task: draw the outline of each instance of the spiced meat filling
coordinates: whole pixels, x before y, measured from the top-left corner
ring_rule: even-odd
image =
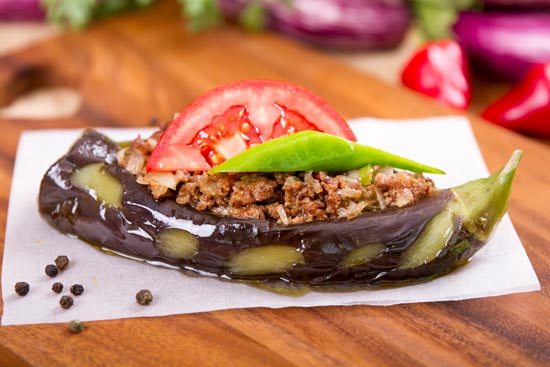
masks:
[[[416,174],[385,167],[374,167],[371,179],[366,181],[357,170],[339,173],[315,172],[271,173],[232,173],[210,174],[206,172],[146,172],[144,168],[150,155],[158,140],[158,133],[145,140],[138,137],[129,147],[122,148],[118,154],[118,163],[135,175],[138,183],[148,186],[155,199],[161,200],[170,198],[182,205],[189,205],[199,211],[204,211],[220,216],[270,220],[285,224],[296,224],[319,220],[342,218],[352,219],[367,211],[376,211],[391,207],[404,207],[412,205],[432,193],[435,189],[432,180],[420,174]]]

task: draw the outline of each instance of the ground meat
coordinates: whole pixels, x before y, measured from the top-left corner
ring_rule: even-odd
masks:
[[[278,185],[275,180],[254,174],[252,175],[243,176],[240,181],[237,181],[233,186],[229,201],[229,205],[238,208],[258,202],[265,202],[272,198]]]
[[[402,207],[412,205],[420,199],[432,193],[433,187],[433,182],[429,179],[419,174],[412,174],[401,171],[400,172],[382,173],[384,172],[377,173],[374,178],[374,185],[382,191],[384,196],[386,205],[391,206]]]
[[[180,175],[180,180],[183,184],[180,187],[175,201],[182,205],[189,204],[199,210],[206,210],[216,206],[229,206],[229,196],[233,191],[233,186],[237,179],[231,175],[208,175],[207,173],[197,174],[181,173],[178,171],[175,176]]]
[[[239,218],[248,219],[266,219],[264,212],[266,210],[262,206],[256,205],[250,205],[243,207],[235,208],[231,208],[228,216]]]
[[[324,172],[233,174],[224,174],[192,173],[180,171],[172,173],[147,173],[142,169],[156,143],[154,138],[143,140],[138,138],[131,147],[121,150],[118,156],[120,164],[126,167],[132,166],[131,155],[142,154],[144,164],[136,174],[138,183],[148,186],[153,196],[159,200],[171,198],[181,205],[189,205],[200,211],[206,211],[219,216],[255,219],[270,220],[285,224],[295,224],[313,221],[340,218],[352,219],[364,212],[381,210],[387,207],[402,207],[412,205],[434,191],[433,182],[424,176],[384,167],[375,167],[372,184],[363,185],[357,176],[351,173],[331,174]]]

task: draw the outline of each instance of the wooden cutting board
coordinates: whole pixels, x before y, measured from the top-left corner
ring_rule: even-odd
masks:
[[[131,366],[232,365],[247,366],[333,366],[492,365],[550,365],[550,311],[549,292],[550,270],[550,149],[546,146],[470,117],[484,156],[492,171],[503,164],[514,148],[526,151],[514,185],[509,212],[542,284],[543,291],[473,300],[376,307],[369,306],[273,309],[245,309],[166,317],[90,322],[84,334],[72,335],[63,324],[0,327],[0,366],[102,366],[106,365]],[[0,59],[0,103],[6,103],[25,91],[40,85],[68,85],[79,91],[84,103],[74,117],[58,120],[1,120],[0,169],[0,235],[3,242],[12,169],[19,135],[25,129],[58,127],[109,126],[145,126],[153,115],[165,121],[176,111],[210,88],[235,79],[270,78],[287,80],[309,87],[323,96],[348,118],[360,116],[407,118],[458,113],[412,92],[387,86],[376,79],[351,70],[330,57],[272,34],[249,35],[232,28],[194,35],[187,34],[174,2],[163,2],[153,8],[100,22],[84,32],[72,32]]]

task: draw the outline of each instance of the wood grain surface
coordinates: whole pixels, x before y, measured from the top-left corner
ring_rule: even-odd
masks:
[[[0,327],[0,366],[184,366],[232,365],[245,366],[413,366],[418,365],[447,366],[511,366],[550,365],[550,311],[549,292],[550,268],[550,149],[544,145],[470,117],[483,154],[491,171],[503,164],[514,148],[526,151],[513,190],[509,212],[542,284],[543,291],[472,300],[377,307],[368,306],[272,309],[244,309],[165,317],[89,322],[86,332],[73,336],[64,324]],[[406,90],[392,87],[344,66],[340,62],[271,34],[248,35],[231,28],[194,35],[186,34],[177,8],[170,2],[162,2],[153,9],[100,22],[87,31],[69,33],[20,52],[0,58],[0,103],[6,103],[25,91],[40,85],[68,85],[80,91],[84,103],[75,117],[59,120],[1,120],[0,169],[0,239],[3,243],[12,169],[19,135],[25,129],[60,127],[109,126],[146,126],[152,115],[164,120],[205,91],[221,83],[244,78],[271,78],[289,80],[310,88],[322,95],[347,117],[366,116],[405,118],[458,113]]]

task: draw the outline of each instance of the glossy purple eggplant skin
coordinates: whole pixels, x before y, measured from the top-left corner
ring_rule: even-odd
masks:
[[[155,201],[147,187],[138,184],[135,177],[116,163],[117,145],[104,136],[92,130],[87,130],[71,149],[48,170],[42,180],[39,196],[39,210],[47,221],[61,232],[72,234],[94,244],[128,255],[146,260],[161,262],[188,270],[231,278],[268,281],[280,280],[312,286],[331,285],[374,285],[426,279],[451,270],[460,260],[469,258],[483,244],[464,231],[457,217],[450,243],[429,263],[411,269],[398,269],[402,253],[415,241],[427,222],[443,209],[452,196],[452,192],[448,190],[439,191],[411,207],[366,213],[352,220],[328,220],[295,225],[282,225],[267,221],[218,217],[177,204],[173,199]],[[299,249],[305,260],[303,264],[297,264],[284,273],[247,276],[233,276],[226,264],[231,257],[245,249],[275,244],[289,245]],[[70,176],[75,169],[96,162],[104,162],[108,170],[123,186],[122,205],[118,208],[105,206],[85,191],[71,184]],[[199,251],[193,258],[184,260],[167,257],[158,250],[154,239],[156,235],[174,225],[175,221],[184,221],[195,226],[210,229],[198,237]],[[385,245],[382,255],[365,264],[344,268],[337,267],[349,251],[371,242]],[[470,246],[464,246],[465,238]]]
[[[529,69],[538,63],[550,62],[550,12],[489,12],[485,13],[468,11],[460,13],[456,23],[453,28],[457,40],[469,56],[473,64],[492,75],[511,80],[521,79]]]
[[[537,10],[542,9],[546,9],[550,8],[550,0],[481,0],[482,4],[490,8],[495,8],[516,9],[532,9]]]
[[[410,11],[405,0],[294,0],[288,3],[279,0],[262,2],[267,14],[266,26],[293,38],[321,48],[349,51],[355,51],[392,48],[398,45],[404,37],[411,21]],[[219,4],[224,15],[229,18],[236,19],[248,5],[255,2],[254,0],[220,0]]]

